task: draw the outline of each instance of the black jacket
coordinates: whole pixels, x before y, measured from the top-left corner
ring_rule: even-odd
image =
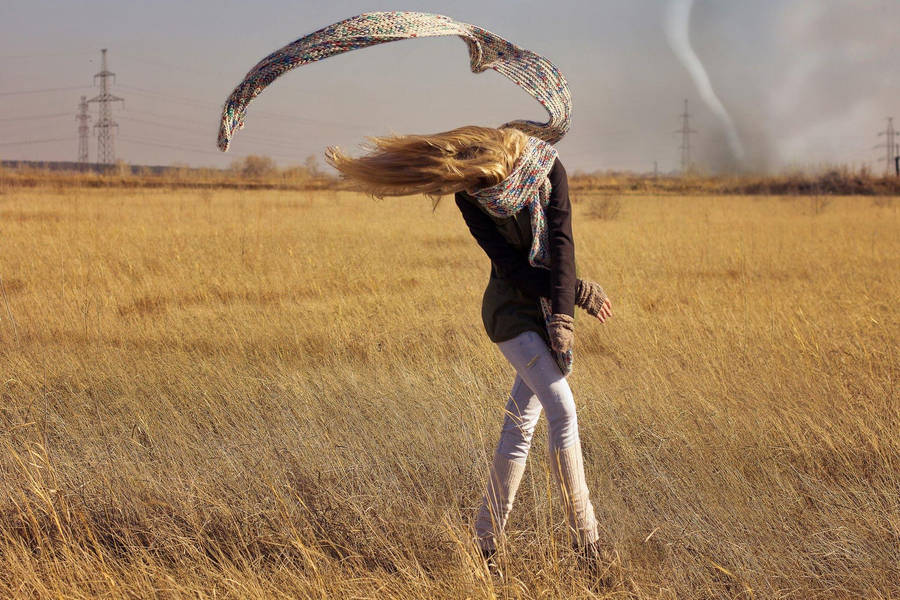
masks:
[[[493,217],[483,210],[476,199],[463,192],[456,193],[455,200],[471,233],[490,259],[492,264],[491,277],[485,294],[482,312],[486,330],[494,342],[505,341],[527,330],[535,330],[546,336],[537,301],[540,296],[550,298],[553,313],[574,316],[575,274],[574,244],[571,223],[571,209],[566,171],[557,158],[548,174],[553,189],[545,212],[550,248],[551,268],[532,267],[527,260],[532,241],[530,214],[526,209],[512,217],[502,218]]]

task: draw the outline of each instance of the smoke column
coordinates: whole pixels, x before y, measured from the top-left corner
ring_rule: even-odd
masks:
[[[710,109],[720,120],[725,127],[728,143],[736,159],[741,160],[745,157],[744,149],[733,121],[714,91],[706,70],[691,46],[689,32],[690,14],[693,4],[693,0],[671,0],[668,9],[666,23],[666,32],[669,43],[681,63],[688,71],[696,86],[701,98]]]

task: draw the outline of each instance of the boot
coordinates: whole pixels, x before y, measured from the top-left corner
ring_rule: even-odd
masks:
[[[617,584],[617,580],[621,578],[621,563],[618,554],[613,547],[598,541],[575,548],[581,566],[589,572],[600,585],[611,589]]]
[[[494,577],[501,580],[503,579],[503,573],[498,561],[496,548],[488,550],[482,549],[481,552],[483,561],[489,573]]]
[[[496,542],[502,533],[512,506],[515,495],[524,473],[525,463],[511,460],[496,451],[489,472],[489,476],[482,502],[475,524],[476,535],[479,546],[485,556],[494,554],[496,548]]]
[[[576,442],[573,446],[559,450],[550,450],[550,468],[560,489],[564,509],[568,522],[571,540],[576,549],[584,549],[598,541],[599,537],[598,527],[586,482],[580,442]]]

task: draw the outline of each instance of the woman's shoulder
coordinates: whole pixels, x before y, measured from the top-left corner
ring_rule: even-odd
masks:
[[[464,191],[455,192],[454,197],[457,205],[461,206],[467,203],[470,204],[478,204],[475,198],[471,196],[471,195]]]
[[[487,214],[483,207],[475,197],[464,191],[459,191],[454,194],[455,202],[457,206],[464,216],[475,217],[480,213],[487,215]]]
[[[549,172],[548,171],[548,176],[552,181],[555,179],[566,178],[567,174],[566,170],[562,162],[558,156],[557,156]]]

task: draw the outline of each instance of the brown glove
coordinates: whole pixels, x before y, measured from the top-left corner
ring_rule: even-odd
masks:
[[[608,302],[608,298],[602,288],[598,283],[588,280],[576,279],[575,304],[583,309],[591,315],[600,318],[604,303]],[[610,314],[604,314],[602,320],[604,320]],[[606,313],[609,313],[609,307],[607,307]]]
[[[550,318],[548,324],[548,331],[551,347],[554,351],[562,353],[572,349],[574,342],[574,318],[565,314],[553,314]]]

